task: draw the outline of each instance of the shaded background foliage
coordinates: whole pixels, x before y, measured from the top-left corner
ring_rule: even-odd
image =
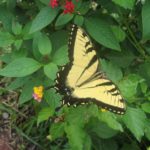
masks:
[[[35,145],[37,149],[72,149],[81,150],[85,149],[104,150],[110,149],[115,150],[131,150],[148,149],[150,137],[150,85],[150,71],[149,67],[150,63],[150,45],[149,41],[150,37],[150,0],[141,1],[129,0],[99,0],[93,1],[77,0],[73,0],[75,7],[74,12],[65,14],[63,12],[63,2],[56,9],[49,6],[49,0],[24,0],[20,1],[14,0],[2,0],[0,3],[0,53],[1,67],[0,71],[1,79],[7,79],[0,89],[1,97],[5,96],[10,92],[15,91],[19,94],[18,99],[13,99],[16,105],[14,109],[11,107],[12,101],[7,102],[1,100],[0,107],[0,112],[7,111],[10,115],[11,128],[26,141],[20,149],[26,149],[29,144]],[[60,111],[56,112],[54,109],[60,105],[61,96],[53,89],[45,90],[41,104],[32,99],[33,87],[43,85],[45,88],[54,84],[57,71],[68,62],[67,42],[68,40],[68,30],[71,22],[83,27],[90,36],[96,47],[100,61],[100,67],[114,83],[118,85],[122,94],[126,100],[127,106],[127,111],[125,115],[121,116],[116,115],[109,112],[104,112],[94,104],[83,105],[76,108],[64,106]]]

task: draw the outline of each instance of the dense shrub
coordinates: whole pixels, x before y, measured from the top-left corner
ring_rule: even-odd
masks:
[[[1,54],[0,58],[2,67],[0,70],[1,79],[5,78],[9,79],[1,91],[1,95],[6,94],[10,91],[15,91],[19,93],[19,98],[14,100],[17,104],[17,108],[21,114],[25,115],[23,111],[25,107],[29,111],[27,118],[19,123],[18,122],[21,117],[19,113],[13,109],[10,111],[2,102],[0,105],[0,111],[4,110],[11,114],[12,124],[12,128],[25,139],[30,143],[36,145],[38,149],[51,150],[61,149],[88,150],[92,149],[97,150],[115,150],[119,149],[124,150],[129,150],[148,149],[150,137],[150,84],[150,42],[150,0],[97,0],[93,1],[89,0],[74,0],[70,1],[60,0],[0,0],[0,48]],[[127,104],[127,110],[125,115],[119,116],[107,111],[103,112],[97,105],[93,104],[83,105],[76,108],[64,106],[58,112],[54,109],[61,105],[61,96],[52,88],[47,87],[54,85],[57,71],[68,62],[68,53],[67,48],[68,34],[68,30],[71,23],[74,23],[84,28],[91,38],[96,48],[99,55],[100,67],[115,84],[120,88],[121,92],[125,99]],[[32,98],[33,89],[39,86],[45,87],[39,103]]]

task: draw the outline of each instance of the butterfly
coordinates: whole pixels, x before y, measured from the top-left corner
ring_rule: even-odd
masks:
[[[97,56],[96,51],[89,37],[84,30],[80,27],[74,24],[71,27],[68,45],[68,47],[69,63],[62,67],[58,73],[55,82],[56,82],[55,87],[56,91],[62,95],[63,95],[63,104],[72,105],[76,106],[82,104],[93,102],[105,109],[118,114],[124,114],[126,109],[125,101],[120,92],[117,86],[110,80],[105,76],[99,68],[99,61]]]

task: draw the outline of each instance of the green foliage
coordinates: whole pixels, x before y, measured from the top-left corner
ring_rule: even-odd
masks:
[[[16,133],[37,147],[37,149],[52,150],[60,149],[65,150],[121,150],[132,150],[149,149],[147,144],[150,140],[150,72],[150,42],[150,0],[143,1],[127,0],[96,0],[98,7],[90,0],[72,0],[75,4],[75,11],[71,14],[64,14],[62,9],[64,8],[62,1],[57,8],[52,8],[49,4],[50,0],[33,0],[29,1],[3,0],[0,3],[0,55],[0,64],[1,68],[0,71],[1,79],[7,79],[8,83],[4,87],[1,83],[0,94],[5,97],[10,90],[18,93],[18,99],[13,100],[18,107],[17,109],[11,108],[12,105],[8,105],[2,102],[0,105],[0,115],[3,111],[7,111],[11,116],[12,121],[11,124]],[[83,27],[89,35],[99,56],[100,64],[100,68],[107,76],[111,80],[117,85],[126,101],[127,111],[124,115],[119,116],[110,112],[103,112],[100,107],[92,103],[78,106],[77,108],[64,106],[59,109],[63,97],[52,88],[55,84],[56,75],[60,68],[69,62],[67,42],[68,42],[68,27],[73,23]],[[32,99],[33,88],[42,85],[44,88],[44,95],[40,103]],[[18,125],[16,122],[20,116],[24,118],[26,115],[23,110],[27,107],[32,112],[25,121]]]
[[[92,37],[98,42],[103,45],[109,48],[120,51],[119,41],[117,41],[116,37],[113,32],[110,25],[108,25],[108,23],[104,20],[100,18],[94,17],[96,18],[87,18],[85,21],[85,23],[87,30]]]

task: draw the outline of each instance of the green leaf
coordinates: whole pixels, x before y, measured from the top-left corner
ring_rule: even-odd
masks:
[[[79,26],[82,26],[84,22],[84,17],[80,15],[76,15],[74,19],[74,23]]]
[[[8,46],[14,42],[14,38],[10,33],[6,32],[4,32],[0,31],[0,47]]]
[[[124,40],[126,36],[125,33],[120,27],[116,26],[111,26],[113,32],[116,37],[116,39],[120,42]]]
[[[132,133],[136,138],[139,142],[144,135],[144,131],[146,122],[146,116],[144,112],[140,109],[128,107],[127,111],[123,117],[123,120],[127,127]]]
[[[144,81],[140,83],[141,90],[145,95],[147,91],[148,90],[148,86],[146,82],[145,83],[145,79]]]
[[[19,58],[13,61],[4,68],[0,70],[0,75],[8,77],[23,77],[31,74],[38,70],[41,66],[42,65],[33,59],[31,58]]]
[[[17,78],[13,81],[11,83],[7,88],[9,90],[14,90],[24,85],[29,79],[29,77],[20,77],[22,78]]]
[[[58,10],[56,9],[54,9],[50,7],[45,7],[41,9],[41,10],[35,18],[32,23],[32,25],[30,29],[30,33],[32,33],[36,31],[40,30],[45,27],[52,22],[55,18],[58,12]]]
[[[15,46],[18,51],[22,45],[23,41],[24,40],[15,40],[14,45]]]
[[[65,63],[69,62],[68,55],[68,46],[66,45],[64,45],[58,49],[54,54],[52,59],[54,63],[61,66],[67,64]]]
[[[41,108],[43,109],[39,112],[37,120],[37,125],[40,125],[38,124],[44,121],[48,120],[48,118],[52,116],[54,114],[54,110],[52,109],[50,108],[52,107],[44,107],[46,108]]]
[[[93,146],[95,150],[118,150],[118,146],[115,140],[111,139],[107,139],[106,141],[106,139],[102,139],[94,137],[93,138],[93,145],[91,146]]]
[[[88,136],[84,130],[78,126],[74,124],[70,124],[70,125],[65,126],[65,130],[68,138],[69,139],[69,143],[71,147],[72,150],[83,150],[84,144],[86,142],[85,140],[87,137]]]
[[[126,9],[133,9],[134,3],[135,5],[135,0],[112,0],[113,2]]]
[[[55,26],[57,27],[62,26],[66,24],[70,21],[71,21],[74,16],[73,14],[62,14],[64,13],[60,14],[56,21]]]
[[[90,106],[86,105],[81,105],[83,106],[79,106],[76,108],[70,108],[68,112],[66,114],[66,122],[68,122],[72,124],[77,124],[77,125],[82,127],[86,124],[84,123],[87,123],[92,115],[94,117],[98,117],[98,115],[99,115],[97,106],[93,105],[88,105]]]
[[[150,61],[145,61],[143,64],[139,65],[138,74],[142,76],[144,78],[149,85],[150,83],[150,71],[149,67],[150,65]]]
[[[143,39],[150,39],[150,29],[149,31],[150,23],[150,1],[148,0],[146,0],[146,1],[142,9],[142,18],[143,32]]]
[[[111,62],[116,64],[118,66],[124,68],[128,67],[135,58],[135,57],[131,51],[127,49],[124,49],[124,50],[118,53],[119,52],[112,51],[106,56],[110,61],[111,59]]]
[[[117,120],[116,116],[113,114],[109,112],[102,112],[99,117],[100,120],[104,122],[111,128],[115,130],[122,131],[123,131],[123,129],[121,125]]]
[[[85,15],[90,9],[89,5],[90,6],[91,5],[91,1],[82,1],[82,6],[77,10],[81,13],[79,14]],[[83,6],[84,6],[84,7],[83,8]]]
[[[58,72],[58,68],[56,64],[52,63],[50,63],[44,66],[44,72],[47,77],[53,80],[56,78],[56,73]]]
[[[46,5],[47,5],[51,2],[48,0],[41,0],[39,1]]]
[[[11,11],[13,11],[16,6],[17,1],[15,0],[7,0],[7,9]]]
[[[99,43],[106,47],[116,50],[121,51],[121,49],[119,43],[116,38],[116,37],[112,31],[111,26],[105,21],[99,18],[98,18],[92,17],[94,18],[89,18],[85,19],[85,25],[87,29],[87,30],[92,37]]]
[[[117,65],[107,61],[103,59],[103,60],[100,61],[102,68],[103,71],[105,72],[109,79],[110,79],[115,82],[116,82],[122,79],[123,75],[121,70]]]
[[[56,92],[54,89],[50,89],[50,90],[45,91],[44,96],[44,98],[48,105],[55,110],[55,108],[59,106],[60,105],[62,104],[60,104],[62,99],[61,95],[60,95],[57,93]]]
[[[146,102],[141,105],[141,106],[144,112],[149,113],[150,113],[150,102]]]
[[[111,137],[115,136],[118,132],[109,127],[108,126],[106,123],[102,122],[97,119],[93,118],[91,118],[91,119],[87,125],[86,124],[86,129],[89,135],[90,134],[91,136],[94,135],[92,136],[96,135],[100,138],[105,139],[111,138]]]
[[[51,53],[52,47],[51,41],[50,41],[49,37],[45,34],[39,34],[39,36],[37,38],[39,52],[43,55],[47,55]]]
[[[60,31],[55,32],[51,35],[50,36],[50,40],[51,38],[53,48],[53,52],[57,51],[59,48],[65,45],[66,45],[66,44],[68,41],[68,33],[67,32],[63,30],[58,30]]]
[[[50,133],[51,139],[52,141],[58,138],[63,136],[64,134],[64,129],[65,123],[63,122],[59,122],[57,123],[53,123],[50,129]]]
[[[6,6],[5,8],[4,5],[0,5],[0,21],[2,21],[4,29],[7,31],[11,32],[11,28],[13,16],[13,13],[11,12],[7,9],[6,10]]]
[[[145,134],[149,141],[150,139],[150,120],[147,120],[145,131]]]
[[[131,142],[133,143],[129,144],[125,143],[121,149],[122,150],[141,150],[137,143],[133,141]]]
[[[19,101],[19,105],[25,104],[24,103],[29,101],[30,100],[31,100],[33,92],[33,87],[35,86],[35,82],[33,80],[29,80],[29,82],[28,80],[22,89],[21,96],[20,94]]]
[[[12,24],[12,32],[16,35],[17,35],[21,34],[22,30],[22,25],[18,23],[20,22],[17,22],[13,21]]]
[[[131,74],[129,75],[119,82],[119,88],[121,91],[124,97],[127,98],[128,102],[130,99],[132,100],[131,103],[133,101],[132,98],[136,95],[137,91],[137,87],[139,83],[142,79],[141,77],[135,74]]]
[[[33,87],[42,85],[43,86],[45,85],[45,81],[42,76],[41,78],[42,74],[41,76],[41,73],[39,77],[37,73],[36,76],[35,76],[27,81],[24,85],[22,89],[21,96],[20,94],[19,101],[19,105],[21,105],[31,100],[32,99],[33,91]]]

